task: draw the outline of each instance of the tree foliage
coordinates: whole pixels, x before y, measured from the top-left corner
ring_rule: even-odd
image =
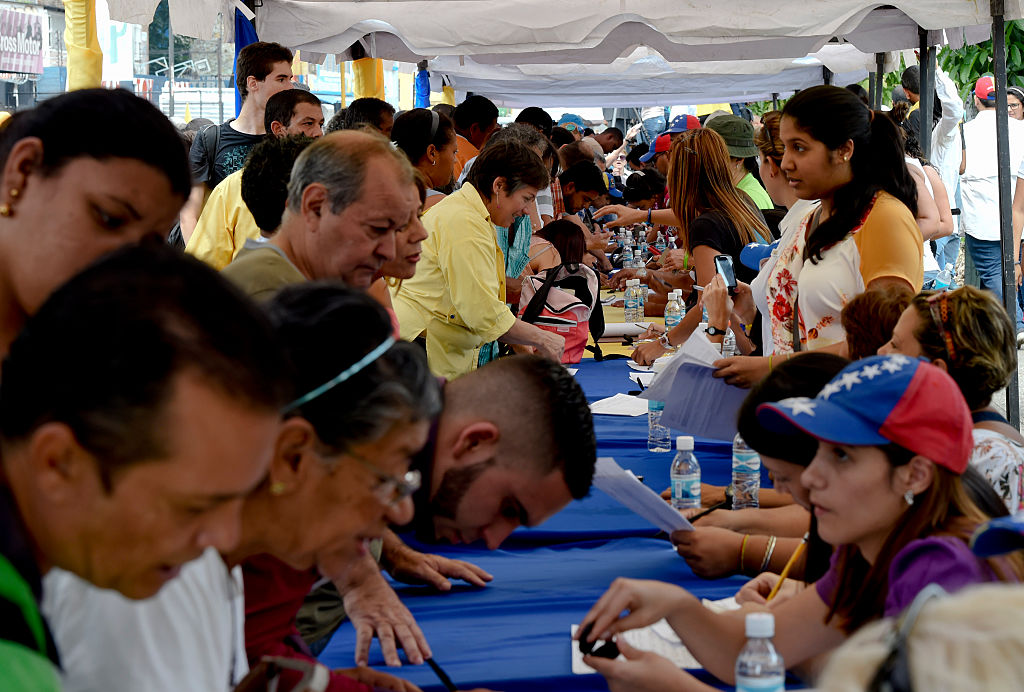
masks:
[[[939,52],[938,63],[942,68],[960,88],[961,95],[967,102],[976,80],[986,74],[994,74],[993,45],[992,39],[982,43],[955,50],[945,47]],[[1019,21],[1006,22],[1005,35],[1007,58],[1007,85],[1024,88],[1024,24]]]

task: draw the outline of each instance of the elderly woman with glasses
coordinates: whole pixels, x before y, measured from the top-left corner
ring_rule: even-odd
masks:
[[[961,390],[972,414],[974,446],[970,461],[991,483],[1012,513],[1022,508],[1022,484],[1024,480],[1024,438],[991,404],[992,396],[1007,385],[1018,363],[1013,322],[993,293],[968,286],[952,291],[924,292],[916,296],[897,322],[891,340],[879,349],[880,354],[899,353],[915,357],[924,357],[948,372]]]
[[[302,659],[315,668],[316,661],[298,635],[294,619],[310,588],[323,576],[341,583],[353,565],[362,562],[370,540],[382,536],[388,523],[406,524],[413,516],[412,494],[420,485],[419,473],[409,470],[411,458],[426,444],[430,422],[440,411],[439,385],[430,373],[421,349],[395,340],[385,310],[368,296],[339,286],[311,283],[284,288],[268,305],[270,317],[289,360],[295,398],[284,411],[267,477],[244,499],[238,548],[223,556],[212,550],[188,566],[153,599],[132,603],[74,581],[58,585],[57,594],[46,593],[69,689],[230,690],[265,656]],[[317,674],[330,680],[324,689],[369,692],[374,688],[413,692],[416,686],[365,667]]]

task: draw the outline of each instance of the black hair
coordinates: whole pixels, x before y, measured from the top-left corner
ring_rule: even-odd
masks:
[[[903,72],[901,76],[901,85],[905,92],[910,92],[917,94],[921,94],[920,79],[920,71],[918,65],[909,65]]]
[[[566,129],[559,126],[554,126],[551,131],[550,138],[552,142],[557,148],[575,142],[575,137]]]
[[[558,176],[560,183],[563,187],[570,183],[574,184],[577,191],[583,191],[604,193],[607,189],[604,175],[594,162],[579,162],[570,166]]]
[[[293,394],[299,397],[322,385],[365,356],[392,335],[391,321],[382,307],[365,293],[328,282],[309,282],[284,288],[267,303],[266,308],[284,349],[295,387]],[[344,453],[350,445],[378,440],[397,422],[431,420],[438,415],[441,407],[440,391],[436,378],[430,373],[423,350],[410,343],[399,341],[358,372],[315,398],[289,411],[287,415],[301,416],[312,425],[321,443],[333,453]]]
[[[618,141],[620,147],[624,142],[625,140],[623,132],[617,127],[609,127],[603,130],[601,134],[609,134],[615,137]]]
[[[549,223],[535,234],[550,242],[558,252],[564,264],[580,264],[586,251],[586,239],[582,228],[576,223],[567,219],[559,219]]]
[[[101,477],[108,489],[115,471],[133,464],[163,458],[172,453],[167,413],[179,375],[190,372],[201,378],[201,382],[247,410],[275,412],[286,402],[289,393],[280,346],[264,313],[237,289],[210,267],[154,238],[118,250],[97,261],[56,290],[27,322],[4,360],[0,382],[0,445],[13,445],[26,441],[38,427],[53,421],[68,425],[78,442],[96,458]]]
[[[433,111],[448,117],[454,121],[455,106],[447,103],[439,103],[432,107]]]
[[[355,100],[345,109],[344,124],[344,129],[354,129],[364,125],[369,125],[380,131],[385,113],[394,116],[395,108],[385,101],[372,97],[364,97]]]
[[[542,161],[549,165],[551,177],[557,176],[560,160],[557,151],[548,138],[529,125],[516,122],[495,132],[484,145],[484,149],[504,141],[514,141],[526,146],[539,155]],[[538,153],[539,149],[544,153]]]
[[[453,119],[456,127],[461,132],[467,132],[474,123],[483,128],[495,122],[499,115],[498,108],[486,97],[478,95],[473,95],[468,97],[455,108]]]
[[[345,121],[347,110],[348,109],[342,108],[333,115],[327,122],[324,127],[324,135],[345,129]]]
[[[888,192],[906,205],[914,217],[917,213],[917,186],[906,166],[901,139],[896,125],[883,114],[874,114],[849,90],[827,85],[819,85],[799,92],[787,102],[783,110],[783,116],[793,118],[799,127],[834,152],[848,140],[853,140],[854,150],[850,162],[852,173],[852,181],[834,192],[834,214],[818,226],[808,239],[803,256],[815,263],[821,259],[824,251],[847,236],[860,222],[877,192]]]
[[[538,155],[528,147],[516,141],[504,140],[484,148],[474,162],[466,179],[483,198],[490,200],[494,181],[499,178],[505,178],[506,194],[511,194],[526,185],[538,189],[546,188],[550,182],[549,172]]]
[[[647,143],[639,143],[631,148],[626,157],[626,161],[635,169],[643,168],[643,163],[640,159],[651,150]]]
[[[623,198],[626,203],[633,203],[663,196],[666,188],[666,179],[657,169],[646,169],[639,172],[634,173],[626,179],[623,194]]]
[[[275,63],[282,62],[292,63],[293,57],[292,52],[287,48],[277,43],[267,42],[257,42],[246,45],[238,54],[236,69],[236,86],[243,101],[248,97],[247,78],[252,75],[259,81],[264,80],[270,73]]]
[[[972,464],[968,464],[961,476],[961,481],[967,494],[978,508],[991,518],[996,518],[1006,516],[1010,514],[1003,500],[994,488],[991,482]]]
[[[530,125],[536,128],[546,137],[550,138],[554,124],[553,118],[545,111],[541,108],[537,107],[526,107],[517,117],[515,122]]]
[[[595,132],[592,128],[588,127],[584,127],[582,131],[583,136],[591,136],[595,134]]]
[[[71,160],[86,157],[102,160],[120,158],[137,160],[162,172],[166,177],[174,194],[187,199],[191,189],[191,171],[178,129],[151,103],[122,89],[105,89],[98,88],[72,91],[44,101],[34,108],[18,112],[6,121],[0,129],[0,160],[6,161],[16,142],[34,136],[42,141],[43,151],[39,171],[44,177],[52,176]],[[86,133],[111,132],[117,135],[108,137],[82,135]]]
[[[285,127],[289,127],[296,107],[299,103],[307,103],[320,108],[322,103],[319,98],[310,92],[299,89],[287,89],[271,96],[267,102],[264,117],[264,125],[266,134],[272,134],[271,126],[274,121],[280,122]]]
[[[439,150],[449,145],[455,138],[454,124],[448,116],[423,108],[416,108],[402,113],[395,119],[391,137],[396,146],[404,152],[414,167],[426,153],[431,143]]]
[[[249,155],[242,173],[241,186],[241,197],[261,231],[268,235],[272,233],[280,226],[288,195],[288,185],[294,164],[300,153],[315,140],[304,135],[292,135],[281,138],[268,137],[255,146]]]
[[[864,87],[857,83],[852,83],[845,86],[846,89],[853,93],[866,105],[870,107],[869,97],[869,93]]]

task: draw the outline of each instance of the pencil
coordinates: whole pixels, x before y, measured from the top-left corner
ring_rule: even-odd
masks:
[[[769,602],[776,596],[786,578],[797,561],[802,555],[806,547],[807,542],[810,535],[805,533],[800,543],[786,564],[782,572],[778,581],[769,594],[766,600]]]

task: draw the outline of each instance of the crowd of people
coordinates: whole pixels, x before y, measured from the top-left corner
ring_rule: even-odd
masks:
[[[661,314],[677,289],[687,305],[680,322],[635,348],[634,361],[650,364],[700,333],[723,351],[714,375],[750,391],[738,417],[738,429],[775,478],[761,508],[704,513],[693,530],[671,534],[678,554],[701,576],[749,575],[736,600],[776,615],[776,645],[790,669],[826,689],[862,689],[886,653],[878,638],[905,609],[923,608],[907,666],[923,681],[944,635],[987,605],[1019,601],[1024,555],[975,554],[968,544],[978,527],[1024,508],[1024,438],[991,403],[1015,372],[1024,326],[1004,311],[999,295],[993,86],[985,77],[973,89],[977,117],[958,128],[965,109],[948,75],[937,76],[931,160],[920,157],[917,72],[903,73],[903,92],[915,106],[872,112],[851,88],[808,88],[754,121],[748,109],[669,119],[660,107],[645,109],[640,124],[591,130],[579,116],[526,108],[505,128],[492,101],[474,94],[456,107],[398,111],[379,99],[360,98],[326,122],[317,96],[291,86],[291,51],[276,43],[253,43],[238,56],[239,117],[183,136],[154,106],[119,89],[74,91],[14,115],[0,127],[0,353],[0,687],[16,690],[267,690],[271,680],[321,680],[319,689],[416,692],[413,684],[366,666],[374,635],[389,665],[429,660],[431,646],[384,576],[445,591],[458,579],[481,588],[493,577],[474,564],[414,550],[399,535],[497,548],[518,528],[536,526],[591,491],[598,447],[587,396],[563,364],[580,354],[557,329],[534,320],[537,287],[579,278],[594,322],[600,310],[596,288],[643,280],[648,314]],[[675,584],[618,579],[580,622],[584,638],[603,639],[665,618],[702,666],[727,683],[744,638],[741,618],[713,612]],[[624,659],[585,658],[618,691],[706,689],[684,671],[619,639]],[[358,633],[353,668],[328,671],[315,658],[345,619]],[[957,680],[1012,679],[1014,672],[982,666],[980,649],[945,657]],[[949,286],[958,224],[983,285]],[[1013,130],[1015,235],[1024,223],[1024,140]],[[933,583],[958,594],[921,606]],[[997,628],[978,625],[982,637],[1009,639]],[[116,130],[118,137],[80,137],[83,131]],[[721,265],[734,266],[736,285],[727,287]]]

